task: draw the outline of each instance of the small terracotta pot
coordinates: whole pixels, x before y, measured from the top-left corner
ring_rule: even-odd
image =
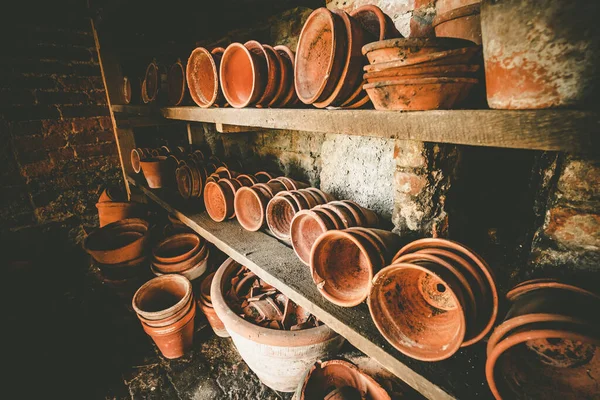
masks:
[[[142,86],[142,97],[145,103],[163,102],[165,96],[166,98],[167,90],[166,83],[167,81],[166,76],[167,72],[165,67],[153,61],[147,67]]]
[[[395,38],[366,44],[362,49],[362,53],[366,56],[371,64],[385,63],[394,61],[401,62],[409,62],[413,58],[427,55],[433,53],[473,46],[472,42],[463,39],[447,38]]]
[[[344,67],[344,58],[348,46],[344,23],[340,16],[323,7],[315,10],[308,18],[301,32],[296,53],[294,78],[296,92],[300,100],[306,104],[323,101],[330,96],[338,82]]]
[[[336,230],[342,230],[346,228],[343,223],[340,217],[334,212],[329,209],[325,208],[322,204],[313,208],[313,210],[317,210],[325,214],[334,225]]]
[[[393,257],[400,248],[403,239],[398,235],[390,231],[364,227],[352,227],[347,230],[349,232],[364,232],[375,240],[378,244],[382,254],[384,257],[386,265],[390,263]]]
[[[192,307],[186,316],[173,324],[163,327],[152,327],[142,322],[143,330],[150,336],[157,346],[164,357],[170,359],[178,358],[182,356],[191,349],[193,343],[194,327],[194,320],[196,313],[196,306],[192,303]]]
[[[146,213],[144,206],[142,204],[134,202],[120,202],[112,201],[110,202],[102,202],[96,203],[96,207],[98,210],[99,221],[100,227],[102,227],[113,222],[129,218],[137,218],[144,217]]]
[[[83,245],[84,249],[98,262],[104,264],[119,264],[139,258],[143,256],[147,250],[149,242],[149,223],[141,219],[134,218],[130,218],[111,223],[90,233],[85,239]]]
[[[277,179],[270,179],[266,184],[262,184],[260,183],[256,185],[254,186],[256,186],[267,191],[267,192],[273,196],[282,191],[289,190],[284,183]]]
[[[362,77],[370,83],[385,80],[388,78],[404,78],[427,77],[464,77],[471,78],[475,77],[475,73],[480,69],[480,66],[475,64],[468,65],[464,64],[458,64],[456,65],[432,66],[420,66],[418,65],[385,69],[381,71],[377,71],[364,74]]]
[[[450,109],[457,105],[463,100],[478,81],[472,78],[431,78],[409,79],[390,79],[385,81],[366,84],[364,87],[377,110],[421,110]]]
[[[351,210],[352,214],[354,215],[357,222],[360,226],[367,227],[376,227],[379,223],[379,219],[376,213],[369,209],[365,208],[354,202],[349,200],[343,200],[339,203]],[[335,201],[331,204],[336,204],[337,202]]]
[[[353,307],[363,302],[369,293],[373,276],[382,266],[383,260],[376,247],[368,240],[345,231],[337,231],[331,230],[318,237],[311,249],[310,266],[312,278],[321,294],[331,302],[343,307]]]
[[[169,264],[184,261],[188,259],[200,249],[200,247],[205,245],[205,241],[195,234],[178,234],[167,238],[158,243],[153,250],[153,256],[156,261]]]
[[[468,40],[480,45],[482,42],[481,33],[480,10],[480,4],[477,3],[454,9],[442,14],[438,13],[432,23],[437,37],[445,37],[458,38]]]
[[[251,187],[242,187],[235,193],[234,206],[235,214],[239,223],[247,230],[252,231],[257,231],[265,224],[266,220],[265,210],[269,201],[272,197],[268,192],[259,190],[255,186]]]
[[[239,43],[232,43],[226,49],[221,60],[219,79],[223,93],[229,104],[236,108],[241,108],[254,105],[259,98],[263,95],[267,84],[267,62],[266,57],[261,49],[257,48],[250,49]]]
[[[244,186],[251,186],[259,182],[257,180],[253,175],[245,174],[241,174],[236,177],[236,179]]]
[[[325,204],[321,206],[327,209],[336,214],[342,223],[344,228],[348,228],[352,227],[357,226],[357,222],[355,218],[351,212],[347,207],[337,205],[337,206],[330,203]]]
[[[182,63],[180,59],[169,68],[167,79],[167,95],[168,105],[175,106],[182,105],[183,102],[186,95],[186,67]]]
[[[141,166],[140,161],[147,157],[149,155],[140,148],[134,148],[136,149],[132,149],[130,157],[131,164],[133,169],[135,173],[139,173],[141,170]]]
[[[300,189],[307,188],[310,186],[304,182],[300,182],[284,176],[280,176],[282,177],[275,178],[275,180],[282,182],[287,189],[288,190],[296,190]]]
[[[330,230],[336,229],[335,223],[330,219],[329,215],[321,210],[315,208],[310,210],[302,210],[297,213],[292,220],[290,230],[291,241],[295,252],[299,259],[306,265],[310,265],[310,257],[311,249],[314,243],[321,234]]]
[[[209,52],[206,48],[198,47],[191,54],[187,62],[186,73],[187,82],[190,94],[194,102],[199,106],[203,108],[207,108],[213,106],[223,106],[225,102],[223,94],[220,87],[219,78],[219,72],[221,60],[224,50],[223,48],[216,48]]]
[[[267,172],[263,171],[259,171],[254,174],[259,183],[266,183],[272,179],[275,177],[271,174]]]
[[[215,221],[220,222],[235,217],[235,211],[234,204],[235,194],[241,185],[236,179],[220,179],[217,183],[211,182],[206,184],[204,192],[204,201],[206,209],[210,217]]]
[[[149,188],[153,189],[157,188],[161,188],[168,185],[171,177],[169,173],[175,171],[171,171],[171,166],[167,161],[167,157],[163,156],[157,156],[152,158],[148,158],[140,161],[141,168],[147,181]]]
[[[297,99],[293,82],[294,78],[294,61],[295,55],[287,46],[279,45],[274,47],[274,50],[278,53],[280,62],[280,71],[281,71],[278,89],[273,99],[269,104],[269,107],[284,107],[290,104]]]
[[[408,58],[398,60],[367,65],[363,68],[367,72],[381,71],[401,67],[426,67],[465,64],[472,64],[477,63],[481,55],[481,46],[473,46],[471,47],[465,47],[451,50],[428,53]]]
[[[280,81],[282,73],[281,71],[283,62],[280,55],[269,45],[262,44],[262,47],[264,53],[267,61],[267,83],[263,94],[256,104],[258,106],[263,107],[268,105],[273,99],[277,93],[280,87]],[[255,43],[261,46],[257,41],[250,41],[244,45],[248,47],[249,43]]]
[[[370,33],[375,39],[380,41],[382,40],[400,37],[402,36],[395,26],[391,18],[378,7],[374,5],[364,5],[350,12],[350,15],[360,23],[364,29]]]
[[[169,316],[165,318],[154,320],[149,320],[138,314],[136,314],[139,320],[143,323],[151,327],[159,328],[160,327],[165,327],[171,325],[175,323],[187,315],[191,311],[194,302],[192,297],[190,297],[185,305],[181,309]]]
[[[197,304],[205,315],[211,327],[217,336],[222,337],[230,337],[223,323],[219,318],[213,308],[210,295],[211,285],[215,274],[214,272],[203,278],[200,288],[201,295],[197,298]]]
[[[375,380],[365,373],[349,362],[342,360],[330,360],[326,361],[318,361],[308,370],[304,379],[302,380],[295,393],[295,399],[300,400],[324,399],[333,400],[357,399],[374,400],[390,400],[390,396]],[[333,392],[339,393],[340,390],[352,389],[350,397],[337,397]]]
[[[187,278],[188,280],[193,281],[200,277],[207,271],[208,267],[208,262],[210,253],[207,247],[198,254],[201,254],[200,261],[196,263],[186,262],[189,267],[182,269],[175,273]],[[159,267],[155,261],[151,268],[152,273],[156,276],[161,276],[166,275],[165,273],[160,271]],[[170,267],[174,264],[169,264]]]
[[[153,321],[160,321],[172,316],[185,307],[193,296],[192,285],[188,279],[180,275],[174,274],[170,274],[151,279],[139,288],[136,292],[132,300],[132,306],[136,313],[145,319]]]
[[[300,211],[300,208],[294,198],[289,195],[279,195],[272,198],[267,205],[265,212],[267,225],[273,234],[278,238],[286,241],[290,239],[290,232],[291,222],[296,212]]]
[[[322,204],[336,200],[335,199],[335,198],[329,194],[324,192],[321,190],[317,188],[311,187],[309,187],[304,190],[311,192],[317,196],[320,197]]]
[[[443,267],[433,263],[425,263],[421,265],[404,263],[397,263],[382,269],[374,278],[368,301],[369,309],[374,322],[381,334],[397,349],[410,357],[423,361],[437,361],[449,358],[459,349],[463,342],[467,326],[464,308],[464,299],[460,284],[452,274]]]
[[[192,268],[205,262],[208,257],[208,248],[204,241],[204,245],[201,245],[194,253],[184,260],[178,262],[168,263],[161,262],[154,259],[153,264],[155,271],[156,276],[157,273],[164,274],[176,273],[183,274],[183,272]]]

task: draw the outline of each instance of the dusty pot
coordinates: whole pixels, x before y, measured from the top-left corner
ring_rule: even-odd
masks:
[[[400,37],[402,36],[395,26],[391,18],[378,7],[374,5],[364,5],[350,12],[350,15],[360,23],[364,29],[370,33],[374,38],[374,40],[382,40]]]
[[[201,264],[205,264],[208,257],[208,247],[205,241],[201,239],[201,244],[198,249],[193,252],[186,258],[177,262],[166,263],[153,259],[153,265],[156,272],[163,274],[177,273],[181,274],[190,269]],[[168,237],[165,241],[169,239]]]
[[[130,218],[111,223],[92,232],[85,239],[83,245],[84,249],[98,262],[104,264],[119,264],[139,258],[145,254],[149,241],[149,223],[141,219],[134,218]]]
[[[280,239],[285,240],[289,240],[290,236],[290,229],[292,220],[295,214],[301,209],[297,202],[299,200],[288,194],[279,194],[272,198],[267,205],[265,213],[267,225],[273,234]],[[303,208],[308,208],[307,206]]]
[[[254,105],[259,98],[263,95],[267,84],[267,59],[262,49],[253,47],[252,50],[239,43],[232,43],[226,49],[221,60],[219,79],[223,93],[229,104],[236,108],[241,108]]]
[[[197,304],[205,315],[211,327],[216,335],[220,337],[230,337],[222,321],[220,320],[213,307],[210,294],[211,286],[215,274],[214,272],[203,278],[200,288],[201,295],[197,299]]]
[[[234,202],[234,208],[238,221],[246,230],[253,231],[257,231],[264,225],[266,220],[265,213],[266,208],[269,201],[272,197],[272,195],[266,191],[260,190],[254,186],[252,187],[242,187],[236,192]]]
[[[302,210],[297,213],[292,220],[290,230],[291,242],[295,252],[299,259],[306,265],[310,265],[310,254],[312,246],[319,236],[324,232],[338,228],[329,215],[318,209],[312,209],[310,210]]]
[[[274,50],[279,54],[280,68],[281,74],[278,89],[273,99],[269,104],[269,107],[284,107],[297,100],[297,96],[295,95],[294,80],[294,61],[295,55],[287,46],[279,45],[274,47]]]
[[[372,72],[381,71],[403,67],[426,67],[465,64],[472,64],[478,62],[481,55],[481,46],[473,46],[471,47],[466,47],[450,50],[422,54],[414,57],[368,65],[363,68],[367,72]]]
[[[146,320],[155,321],[160,321],[165,319],[171,317],[187,306],[191,298],[193,298],[192,285],[188,279],[179,275],[174,274],[172,275],[166,275],[151,279],[139,288],[136,292],[132,300],[132,306],[136,313]]]
[[[420,65],[391,68],[367,73],[363,75],[363,78],[370,83],[387,80],[391,77],[394,78],[404,78],[429,77],[464,77],[471,78],[475,77],[475,73],[480,69],[480,65],[472,64],[468,65],[464,64],[458,64],[456,65],[432,66],[424,66]]]
[[[152,327],[142,322],[143,330],[150,336],[157,346],[164,357],[170,359],[178,358],[182,356],[191,349],[193,343],[194,327],[194,320],[196,313],[196,307],[194,302],[185,316],[173,324],[162,327]]]
[[[465,336],[467,325],[462,287],[453,274],[443,267],[433,263],[414,264],[404,263],[396,263],[380,270],[374,278],[368,301],[369,309],[374,322],[381,334],[399,351],[413,358],[424,361],[436,361],[446,359],[453,355],[462,345]]]
[[[555,107],[571,107],[597,104],[598,70],[600,63],[600,37],[597,33],[598,13],[580,3],[567,0],[512,0],[494,1],[484,0],[481,6],[481,20],[486,78],[487,98],[489,106],[496,109],[537,109]]]
[[[433,53],[473,46],[472,42],[460,39],[450,38],[396,38],[380,41],[373,42],[363,46],[362,52],[368,59],[371,64],[376,64],[392,62],[394,61],[408,63],[414,58],[421,57]]]
[[[447,37],[465,39],[473,42],[479,45],[482,43],[481,35],[480,6],[479,2],[469,5],[453,9],[443,13],[438,13],[432,23],[437,37]]]
[[[202,254],[200,261],[196,263],[192,263],[191,261],[181,262],[190,265],[190,266],[186,268],[182,268],[176,273],[185,277],[189,280],[193,281],[200,277],[207,271],[208,267],[208,262],[210,253],[207,247],[198,254],[198,255]],[[151,272],[156,276],[162,276],[167,273],[161,271],[162,268],[164,271],[164,264],[159,264],[155,261],[151,267]],[[168,267],[173,267],[174,264],[169,264]]]
[[[265,328],[250,323],[236,314],[227,303],[223,294],[228,292],[231,285],[231,279],[241,266],[229,258],[218,270],[215,275],[211,287],[211,298],[215,311],[224,324],[241,356],[264,384],[277,391],[293,392],[301,381],[307,369],[317,361],[337,353],[345,340],[324,324],[314,328],[290,331]]]
[[[169,68],[167,79],[167,95],[168,105],[175,106],[182,105],[186,95],[186,67],[182,63],[180,59]]]
[[[295,395],[296,400],[327,399],[333,400],[338,399],[390,400],[390,396],[375,380],[348,361],[342,360],[329,360],[327,361],[318,361],[306,371],[306,376],[296,390]],[[347,393],[347,396],[335,397],[335,393]]]
[[[190,94],[194,102],[199,106],[203,108],[207,108],[213,106],[220,106],[224,105],[224,97],[220,88],[219,77],[219,73],[221,58],[224,52],[224,48],[215,48],[210,52],[206,49],[202,47],[197,47],[191,54],[187,62],[186,73],[187,82]]]
[[[366,84],[364,87],[377,110],[402,110],[406,111],[444,109],[450,109],[459,105],[461,101],[465,99],[478,80],[473,78],[428,78],[400,79],[390,78],[385,81]]]
[[[100,202],[95,204],[98,210],[100,228],[106,225],[123,219],[144,217],[146,213],[143,205],[135,202]]]
[[[296,91],[300,100],[306,104],[323,101],[330,96],[338,82],[344,67],[344,61],[348,43],[344,23],[341,17],[326,8],[322,7],[315,10],[306,21],[301,32],[296,53],[294,77]]]
[[[210,182],[206,184],[204,191],[204,201],[206,209],[209,215],[214,221],[221,222],[235,217],[234,201],[236,192],[242,185],[235,179],[228,179],[224,178],[215,183],[216,182]]]
[[[153,250],[153,256],[156,261],[169,264],[183,261],[188,259],[200,249],[200,247],[205,245],[205,241],[195,234],[179,234],[171,236],[163,240],[156,245]]]
[[[141,168],[147,181],[149,188],[155,189],[156,188],[161,188],[168,185],[169,182],[171,169],[166,156],[158,156],[151,158],[147,158],[141,161],[140,162]]]
[[[134,148],[136,149],[132,149],[130,157],[131,164],[133,169],[135,173],[139,173],[141,170],[141,166],[140,161],[149,156],[143,149],[139,148]]]
[[[262,49],[267,61],[267,83],[263,94],[256,103],[257,106],[263,107],[269,104],[276,94],[279,88],[281,73],[281,67],[282,63],[281,56],[271,46],[259,43],[255,41],[250,41],[245,43],[245,45],[250,51],[254,51],[254,49]]]

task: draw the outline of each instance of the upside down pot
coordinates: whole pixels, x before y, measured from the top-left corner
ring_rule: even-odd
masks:
[[[230,258],[220,266],[215,275],[211,287],[211,300],[217,314],[224,324],[241,356],[264,384],[275,390],[286,392],[293,392],[301,381],[307,369],[317,361],[338,352],[345,339],[325,325],[307,329],[291,331],[279,330],[260,327],[245,320],[236,314],[226,302],[224,294],[228,292],[231,286],[231,279],[241,266]]]

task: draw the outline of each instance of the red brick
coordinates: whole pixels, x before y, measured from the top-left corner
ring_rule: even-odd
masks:
[[[93,91],[88,93],[89,98],[89,102],[92,104],[101,105],[106,105],[107,103],[106,92],[104,91]]]
[[[103,143],[99,144],[95,144],[75,146],[76,157],[80,158],[95,157],[99,156],[116,154],[117,150],[115,143]]]
[[[68,106],[61,106],[60,108],[63,118],[91,117],[100,116],[104,116],[109,115],[108,107],[104,106],[86,105],[85,106],[79,105],[70,105]]]
[[[13,136],[27,136],[41,134],[45,131],[43,124],[46,121],[23,121],[19,122],[15,122],[10,125],[10,129]]]
[[[73,148],[69,147],[66,147],[58,149],[48,152],[48,155],[51,160],[55,162],[70,160],[75,158],[75,154]]]
[[[98,118],[92,117],[91,118],[73,119],[72,122],[73,132],[76,133],[86,132],[93,131],[97,131],[100,127]]]
[[[98,142],[102,143],[103,142],[114,142],[115,140],[114,133],[111,131],[104,131],[96,133]]]
[[[428,184],[427,177],[408,172],[397,171],[395,174],[396,188],[399,192],[408,194],[414,196],[418,195]]]
[[[55,105],[70,104],[76,105],[83,104],[88,104],[89,100],[88,96],[84,93],[78,93],[58,91],[36,91],[36,97],[39,104],[57,104]]]
[[[112,130],[113,128],[112,121],[110,117],[99,117],[98,120],[102,129],[105,130]]]
[[[38,150],[48,150],[57,148],[62,147],[66,145],[67,141],[64,136],[57,134],[51,134],[53,135],[43,136],[38,135],[29,137],[15,138],[14,143],[15,149],[17,153],[21,153]]]
[[[90,78],[75,76],[58,77],[59,88],[63,90],[71,91],[76,92],[85,92],[93,90],[98,89],[96,86],[98,85],[96,77]]]
[[[33,106],[14,106],[0,109],[0,114],[3,114],[8,121],[30,121],[50,119],[59,119],[61,116],[57,107],[44,105],[35,105]]]
[[[63,135],[72,132],[72,122],[69,120],[46,120],[42,122],[44,132],[49,135],[56,134],[61,134]]]
[[[25,165],[21,170],[22,175],[27,178],[32,178],[36,177],[50,174],[54,170],[55,166],[54,162],[51,160],[47,160]]]
[[[578,248],[588,250],[596,251],[600,250],[600,214],[587,213],[579,212],[573,209],[561,207],[557,207],[550,210],[548,214],[545,230],[545,234],[562,246],[569,248]]]

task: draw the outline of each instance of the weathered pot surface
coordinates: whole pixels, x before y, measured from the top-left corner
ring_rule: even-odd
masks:
[[[111,223],[90,233],[85,239],[83,245],[84,249],[97,261],[103,264],[120,264],[141,257],[146,251],[149,238],[149,223],[145,220],[134,218],[130,218]]]
[[[290,231],[292,245],[296,254],[301,261],[306,265],[310,265],[310,254],[312,246],[319,236],[326,231],[335,229],[336,227],[327,214],[317,209],[302,210],[297,213],[292,220]]]
[[[238,190],[235,195],[234,204],[235,214],[240,224],[245,229],[251,231],[258,231],[265,223],[265,211],[268,203],[272,196],[260,190],[253,186],[254,187],[243,187]]]
[[[154,259],[162,263],[174,263],[186,260],[199,250],[201,245],[204,245],[204,241],[197,234],[177,234],[163,240],[156,245],[153,250],[153,255]]]
[[[132,306],[136,313],[148,320],[161,320],[173,315],[187,304],[193,296],[192,287],[191,282],[186,278],[176,274],[170,274],[154,278],[143,285],[137,290],[132,300]]]
[[[481,34],[480,9],[480,4],[477,3],[454,9],[442,14],[438,13],[432,24],[434,28],[437,37],[448,37],[464,39],[479,45],[482,43]]]
[[[146,213],[144,206],[140,203],[132,202],[122,202],[113,201],[109,202],[102,202],[96,203],[96,207],[98,210],[100,228],[101,227],[114,222],[129,218],[137,218],[144,217]]]
[[[280,80],[282,73],[283,62],[279,53],[274,50],[274,48],[268,45],[261,44],[267,60],[267,82],[264,93],[257,102],[257,106],[263,107],[268,105],[273,99],[277,93],[281,84]],[[249,41],[245,44],[248,45]]]
[[[295,54],[287,46],[280,45],[273,47],[279,54],[283,60],[284,68],[282,75],[282,87],[286,89],[281,94],[277,95],[269,106],[272,107],[286,107],[291,105],[299,100],[296,94],[294,82],[295,58]]]
[[[153,189],[157,188],[161,188],[168,185],[170,176],[169,172],[171,172],[167,160],[167,156],[156,156],[152,158],[147,158],[140,161],[141,168],[148,183],[148,187]]]
[[[402,36],[395,26],[391,18],[378,7],[374,5],[364,5],[350,12],[350,16],[357,20],[363,27],[366,30],[377,40],[382,40],[394,38]]]
[[[380,80],[387,80],[384,78],[393,77],[411,78],[418,77],[474,77],[474,75],[480,68],[480,66],[475,64],[459,64],[455,65],[433,66],[419,65],[402,67],[390,68],[379,71],[370,72],[363,75],[363,78],[370,83]]]
[[[187,62],[186,73],[187,82],[190,94],[194,102],[200,107],[207,108],[213,105],[222,105],[223,101],[223,96],[219,84],[219,75],[220,61],[223,53],[222,48],[217,48],[210,52],[206,49],[202,47],[197,47],[191,54]]]
[[[410,58],[400,60],[378,63],[364,66],[364,71],[369,72],[381,71],[394,68],[411,66],[416,67],[424,67],[466,64],[473,64],[481,57],[481,46],[472,46],[451,50],[428,53]]]
[[[368,59],[371,64],[385,63],[394,61],[399,62],[408,62],[414,58],[424,56],[433,53],[469,47],[473,46],[472,42],[467,40],[451,38],[397,38],[373,42],[363,46],[362,52]]]
[[[272,198],[267,205],[265,213],[266,213],[266,221],[272,233],[277,237],[283,240],[289,240],[291,223],[294,216],[299,210],[299,208],[292,196],[286,195],[279,195]]]
[[[264,92],[267,82],[267,61],[265,56],[260,49],[254,49],[250,50],[246,46],[239,43],[232,43],[225,51],[221,60],[219,79],[223,93],[229,104],[236,108],[242,108],[250,105],[254,105]]]
[[[193,343],[194,329],[194,320],[196,313],[196,307],[193,301],[192,306],[189,312],[183,318],[171,325],[163,327],[152,327],[142,322],[143,329],[154,341],[162,354],[165,358],[174,359],[182,356],[191,349]]]

